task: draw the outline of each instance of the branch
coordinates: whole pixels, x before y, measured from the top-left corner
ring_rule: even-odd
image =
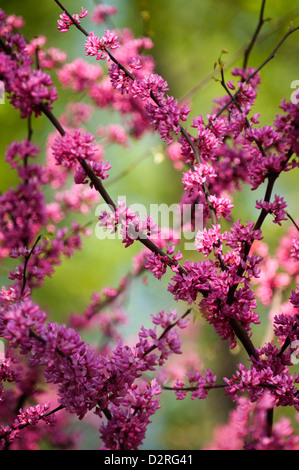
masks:
[[[168,332],[169,331],[177,325],[179,321],[183,319],[188,315],[189,315],[191,311],[190,307],[177,321],[167,326],[163,332],[158,339],[159,342]],[[158,347],[155,343],[154,345],[150,347],[147,351],[145,351],[142,357],[144,357],[143,358],[154,350]]]
[[[236,321],[231,321],[231,325],[235,333],[242,343],[250,356],[257,355],[249,337],[243,327]],[[85,162],[80,161],[81,164],[91,178],[93,183],[106,202],[115,209],[115,205],[101,183],[97,183],[97,178]],[[153,252],[158,255],[168,258],[169,262],[178,266],[177,262],[173,263],[170,257],[167,255],[150,240],[146,238],[138,238],[139,241]],[[200,164],[201,160],[198,148],[187,131],[180,125],[180,130],[192,149],[196,162]],[[215,226],[217,223],[216,210],[209,200],[210,193],[207,185],[205,182],[202,187],[211,217],[212,222]],[[130,79],[135,80],[135,78],[106,48],[105,51],[109,56],[109,57]],[[72,17],[58,0],[54,0],[68,16],[73,21]],[[88,37],[88,33],[79,26],[78,22],[74,21],[75,26]],[[153,93],[151,93],[151,97],[158,107],[160,103]],[[186,274],[186,271],[180,265],[178,268],[181,274]],[[206,292],[198,290],[205,296]]]
[[[22,282],[21,295],[21,297],[25,289],[27,281],[26,272],[27,266],[30,259],[32,255],[35,248],[39,242],[42,236],[40,235],[39,235],[31,249],[29,253],[25,258],[24,265],[23,278]]]
[[[200,164],[201,160],[199,150],[189,133],[180,125],[179,125],[181,133],[187,141],[193,151],[194,157],[197,163]],[[212,222],[215,226],[217,223],[216,210],[209,200],[210,193],[207,184],[203,182],[203,190],[208,208],[211,216]],[[108,49],[104,48],[104,50],[112,61],[117,65],[117,67],[123,71],[127,77],[134,81],[136,80],[133,74],[127,70],[127,68],[116,59],[111,53]],[[58,0],[54,0],[59,6],[68,16],[75,25],[86,37],[90,36],[70,14],[63,6]],[[159,101],[155,95],[150,91],[150,96],[157,106],[161,107]]]
[[[289,30],[270,54],[264,61],[255,71],[250,74],[244,82],[247,83],[271,60],[275,57],[275,55],[279,49],[285,41],[290,35],[298,30],[299,30],[299,26]],[[227,108],[233,101],[233,99],[231,99],[216,113],[216,118],[220,116]],[[238,90],[234,95],[234,99],[237,97],[240,92],[240,90]]]
[[[263,42],[269,38],[287,24],[299,15],[299,8],[296,7],[281,18],[273,25],[269,32],[257,40],[255,44],[259,44]],[[215,77],[215,71],[212,71],[203,78],[200,82],[196,84],[188,90],[185,94],[180,97],[179,102],[185,102],[190,100],[198,91],[202,90],[205,86],[209,84],[210,80]],[[230,60],[226,61],[225,68],[229,68],[238,62],[244,55],[246,49],[246,45],[243,45],[236,51],[230,56]]]
[[[59,0],[54,0],[59,7],[60,7],[62,11],[66,13],[66,14],[70,19],[72,21],[76,28],[80,30],[84,35],[88,37],[89,34],[88,33],[78,22],[65,8],[60,2]]]
[[[26,428],[26,427],[31,425],[30,421],[27,422],[18,426],[13,426],[8,430],[2,434],[1,433],[0,439],[6,439],[12,432]],[[52,415],[58,411],[59,411],[65,408],[63,405],[59,405],[54,409],[42,415],[38,418],[39,421]]]
[[[178,387],[162,386],[163,390],[176,391],[182,391],[186,392],[191,391],[196,391],[200,388],[207,390],[218,389],[227,387],[227,384],[215,384],[213,385],[206,385],[202,387],[196,387],[198,386],[190,387]]]
[[[234,319],[230,319],[230,323],[236,334],[242,343],[250,357],[252,356],[257,358],[257,354],[255,349],[247,333],[244,329],[241,324]],[[284,161],[282,167],[279,172],[269,174],[268,178],[268,182],[265,194],[264,201],[269,202],[271,197],[275,181],[283,170],[293,153],[292,146],[288,152]],[[234,302],[234,297],[238,284],[233,284],[229,289],[226,303],[230,306]],[[268,213],[264,208],[263,208],[258,219],[255,224],[253,230],[259,230],[261,227]],[[253,241],[250,244],[246,242],[244,247],[244,251],[243,262],[245,262],[251,248]],[[237,276],[240,277],[242,276],[245,270],[242,266],[241,261],[237,270]]]
[[[287,212],[286,213],[287,217],[289,218],[298,231],[299,231],[299,227],[291,215]]]
[[[266,21],[264,18],[264,12],[266,1],[267,0],[262,0],[261,8],[260,10],[259,21],[256,29],[250,43],[245,51],[244,55],[243,68],[244,69],[248,68],[247,67],[249,56],[255,44],[260,31]]]

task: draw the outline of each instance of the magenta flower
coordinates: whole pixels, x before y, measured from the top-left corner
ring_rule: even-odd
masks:
[[[117,201],[117,206],[115,210],[111,207],[112,211],[109,215],[106,211],[103,211],[99,217],[100,222],[100,226],[103,226],[112,233],[116,233],[119,227],[122,240],[126,247],[132,245],[137,238],[142,239],[150,237],[159,233],[159,227],[153,222],[151,217],[149,215],[143,222],[139,216],[129,207],[127,207],[124,200]]]
[[[182,180],[185,192],[186,191],[194,192],[192,191],[201,192],[202,190],[202,186],[206,181],[216,177],[217,175],[214,168],[208,164],[201,164],[199,165],[194,165],[193,169],[190,169],[187,173],[183,173],[183,177]]]
[[[96,162],[92,161],[89,165],[95,175],[99,178],[103,180],[109,177],[108,176],[107,172],[111,169],[111,165],[107,162]],[[76,184],[85,184],[89,183],[92,188],[93,186],[92,182],[89,179],[85,171],[79,163],[74,174],[74,180]]]
[[[36,158],[40,151],[39,147],[35,144],[27,140],[24,140],[19,142],[13,142],[7,149],[6,153],[5,160],[10,164],[11,168],[17,168],[19,161],[23,166],[25,160],[29,158]]]
[[[71,62],[66,64],[58,71],[57,75],[60,82],[64,88],[70,88],[76,92],[80,91],[87,90],[103,75],[103,71],[99,64],[95,65],[89,63],[81,58],[77,58]]]
[[[103,3],[96,6],[92,13],[91,17],[91,21],[98,25],[104,23],[107,19],[107,17],[111,16],[117,13],[117,9],[115,6],[106,4]]]
[[[57,20],[58,26],[58,30],[61,32],[67,32],[72,24],[74,24],[74,23],[70,18],[64,11],[60,16],[61,20]],[[80,22],[79,18],[83,18],[87,16],[88,12],[88,10],[82,7],[81,10],[82,10],[80,14],[76,14],[72,15],[75,21],[80,24]]]
[[[222,249],[222,244],[226,237],[226,232],[222,234],[220,232],[220,225],[218,225],[208,229],[205,228],[201,231],[197,231],[195,242],[195,246],[199,251],[204,253],[205,257],[209,255],[213,251],[221,253]]]
[[[104,60],[109,57],[107,53],[106,49],[116,49],[120,47],[120,45],[118,41],[118,37],[114,33],[109,30],[106,30],[104,35],[101,39],[92,31],[89,35],[85,43],[85,50],[87,56],[96,56],[96,60]]]
[[[96,152],[96,147],[94,143],[92,143],[95,138],[91,133],[86,133],[76,130],[73,134],[67,133],[63,136],[56,139],[52,147],[52,151],[58,165],[60,165],[66,168],[71,169],[76,166],[78,158],[81,158],[88,161],[93,159],[93,157]]]
[[[288,220],[285,209],[287,207],[287,203],[285,202],[284,198],[277,195],[275,195],[274,200],[272,203],[265,201],[257,201],[255,207],[258,209],[263,209],[274,216],[273,222],[279,225],[281,225],[282,220]]]
[[[121,406],[116,406],[112,405],[110,411],[112,415],[106,424],[102,424],[100,428],[100,432],[104,443],[103,449],[116,450],[137,450],[144,440],[147,427],[151,422],[150,418],[156,411],[160,407],[159,403],[159,399],[155,397],[161,393],[161,389],[154,378],[150,383],[143,383],[138,386],[134,384],[129,389],[128,387],[126,396],[121,400]]]

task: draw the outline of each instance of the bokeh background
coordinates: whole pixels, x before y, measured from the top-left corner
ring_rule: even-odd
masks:
[[[156,62],[156,71],[168,82],[171,94],[180,99],[188,99],[192,105],[192,117],[211,112],[213,98],[224,95],[213,67],[224,48],[228,51],[223,57],[227,78],[232,67],[242,64],[242,54],[256,27],[261,1],[257,0],[199,0],[180,1],[176,0],[116,0],[110,3],[118,7],[118,14],[112,18],[112,24],[95,27],[86,17],[82,22],[86,30],[95,30],[99,35],[107,28],[130,28],[136,37],[146,35],[153,39],[154,47],[151,52]],[[49,320],[64,322],[72,312],[81,313],[88,303],[92,292],[101,290],[104,286],[117,286],[120,278],[130,270],[132,256],[140,250],[136,243],[126,250],[119,240],[98,240],[94,234],[83,242],[83,249],[56,269],[56,273],[33,296],[48,313]],[[107,149],[106,158],[112,163],[111,178],[115,177],[143,155],[148,155],[124,177],[108,188],[114,200],[125,195],[128,203],[140,203],[145,205],[177,202],[181,191],[181,175],[163,155],[163,148],[158,136],[153,134],[137,142],[132,141],[128,150],[112,145]],[[213,391],[206,400],[194,402],[187,398],[184,402],[178,402],[170,391],[161,396],[161,410],[155,415],[143,448],[154,449],[199,449],[210,441],[215,424],[226,422],[231,404],[221,391]],[[26,24],[22,31],[27,39],[40,35],[48,36],[47,46],[58,47],[68,52],[69,60],[84,56],[84,37],[73,27],[66,35],[57,31],[57,20],[61,12],[53,0],[0,0],[0,7],[8,14],[23,15]],[[298,32],[285,42],[274,59],[261,71],[262,81],[255,111],[261,111],[261,124],[271,125],[283,97],[290,99],[292,81],[299,79],[298,58]],[[135,279],[124,304],[130,320],[123,332],[129,339],[135,336],[141,324],[150,325],[149,315],[163,309],[176,308],[183,312],[184,307],[175,303],[166,288],[171,275],[166,275],[162,282],[150,277],[146,286],[141,278]],[[272,0],[267,2],[265,16],[269,19],[264,26],[250,58],[250,65],[254,67],[260,65],[292,25],[299,25],[299,8],[297,0]],[[220,376],[231,374],[236,364],[244,358],[242,351],[238,349],[232,353],[201,318],[196,318],[195,330],[199,335],[194,344],[205,367],[209,367]],[[7,103],[0,106],[0,192],[17,183],[15,175],[4,161],[5,148],[13,140],[24,139],[27,134],[27,123],[19,120],[17,112]],[[236,197],[233,217],[254,220],[258,216],[253,203],[263,195],[246,189]],[[285,173],[276,186],[276,192],[286,197],[291,215],[298,216],[298,204],[295,193],[298,186],[298,173],[292,174]],[[34,139],[43,149],[47,136],[52,129],[46,118],[42,117],[34,121]],[[272,250],[278,239],[286,229],[267,222],[263,229]],[[98,2],[90,0],[64,0],[65,7],[73,13],[80,11],[82,5],[91,12]],[[82,448],[98,448],[98,434],[85,422],[79,424],[86,427]],[[54,113],[59,116],[67,102],[73,100],[72,91],[63,91],[57,82],[59,98],[54,107]],[[97,125],[118,121],[116,115],[106,111],[97,113],[97,119],[90,124],[91,133]],[[267,326],[267,312],[260,306],[262,325],[255,332],[256,343],[261,342]],[[8,285],[7,275],[12,263],[5,260],[0,267],[1,285]],[[75,215],[76,221],[96,223],[95,212],[87,217]]]

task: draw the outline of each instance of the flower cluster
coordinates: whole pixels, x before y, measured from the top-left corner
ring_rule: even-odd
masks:
[[[19,142],[15,141],[8,147],[6,153],[5,158],[6,162],[10,163],[11,168],[16,168],[19,164],[19,162],[23,162],[28,159],[28,157],[32,158],[36,158],[40,151],[39,147],[35,144],[27,140]]]
[[[71,62],[64,65],[59,70],[57,74],[60,82],[64,88],[71,88],[75,92],[83,91],[89,89],[91,85],[103,75],[103,71],[101,67],[97,63],[97,65],[90,64],[82,58],[76,58]]]
[[[109,174],[105,173],[111,169],[111,165],[107,162],[95,162],[93,161],[90,163],[90,167],[94,174],[99,178],[103,180],[107,178],[108,178]],[[93,186],[92,182],[88,179],[85,170],[80,166],[78,166],[75,172],[74,176],[74,180],[76,184],[85,184],[89,183],[91,187]]]
[[[120,46],[117,35],[110,30],[106,30],[104,35],[101,39],[92,32],[90,33],[85,43],[85,51],[87,56],[96,56],[96,60],[104,60],[108,58],[108,54],[106,49],[116,49]]]
[[[274,404],[274,400],[269,391],[266,390],[259,400],[253,404],[249,399],[244,396],[240,397],[237,402],[237,406],[230,414],[228,423],[222,426],[218,426],[214,432],[213,441],[204,446],[204,450],[294,450],[298,449],[298,437],[295,433],[294,428],[288,418],[280,418],[273,426],[271,437],[269,434],[269,426],[267,426],[267,415]]]
[[[100,431],[104,445],[103,449],[116,450],[137,450],[143,442],[148,424],[151,423],[150,418],[160,407],[158,398],[156,398],[162,391],[155,379],[150,383],[146,382],[139,385],[133,384],[127,391],[126,395],[121,402],[121,406],[112,405],[110,410],[112,415],[106,424],[101,424]]]
[[[90,133],[84,133],[76,129],[73,135],[67,132],[64,136],[57,138],[52,148],[53,154],[56,160],[57,164],[61,165],[66,168],[70,169],[74,168],[77,164],[79,158],[86,160],[93,160],[93,157],[96,152],[96,146],[92,143],[94,140],[94,136]]]
[[[143,222],[141,219],[131,208],[126,206],[125,200],[119,200],[117,204],[116,208],[111,208],[113,212],[109,213],[103,210],[99,217],[99,226],[103,226],[112,233],[116,233],[119,227],[122,240],[126,247],[132,245],[136,239],[145,239],[159,233],[159,227],[155,224],[149,215]]]
[[[106,21],[107,17],[114,15],[117,13],[117,9],[114,5],[110,5],[103,3],[96,6],[91,15],[91,21],[94,23],[98,25],[103,23]]]
[[[220,233],[220,225],[218,225],[208,229],[205,228],[196,234],[195,242],[195,246],[199,252],[203,252],[205,257],[209,255],[215,248],[221,254],[223,241],[225,240],[225,233],[223,234]]]
[[[178,272],[178,261],[183,258],[182,253],[178,250],[177,254],[174,254],[175,246],[174,245],[167,247],[165,255],[150,253],[145,255],[144,267],[152,272],[152,273],[157,279],[161,279],[166,272],[168,264],[173,272]]]
[[[158,130],[162,139],[169,144],[173,142],[173,134],[178,135],[181,131],[181,121],[186,121],[190,110],[186,105],[179,106],[177,100],[172,97],[167,97],[160,100],[158,105],[147,102],[145,108],[149,121],[155,130]]]
[[[275,401],[275,406],[294,406],[298,411],[299,405],[299,399],[297,395],[297,388],[298,378],[296,374],[292,375],[289,370],[289,366],[291,365],[289,352],[280,355],[279,350],[271,343],[266,343],[266,345],[258,351],[257,358],[252,359],[252,366],[247,370],[243,364],[238,365],[239,370],[235,373],[231,379],[224,378],[227,384],[226,389],[227,394],[235,401],[241,391],[246,390],[253,402],[257,401],[264,393],[267,388],[271,389],[271,394]]]
[[[70,17],[64,12],[60,16],[60,20],[57,20],[58,26],[58,30],[61,32],[67,32],[72,24],[74,24],[74,23]],[[88,12],[88,10],[82,7],[81,12],[80,14],[76,14],[72,15],[74,20],[78,23],[80,24],[80,22],[79,18],[83,18],[87,16]]]
[[[25,410],[20,409],[15,420],[14,421],[11,426],[0,426],[0,437],[1,441],[0,445],[2,450],[5,449],[5,442],[11,442],[20,437],[20,434],[23,428],[29,426],[35,426],[40,420],[52,427],[55,423],[55,416],[47,416],[47,412],[49,408],[49,404],[38,404],[30,407]]]
[[[9,53],[4,53],[1,48],[0,55],[0,72],[1,80],[4,84],[5,90],[11,103],[16,109],[20,110],[20,118],[26,118],[33,113],[37,116],[41,115],[40,105],[47,105],[51,110],[51,105],[57,98],[57,92],[50,75],[41,70],[32,69],[33,62],[26,49],[26,43],[22,35],[12,33],[8,37],[6,48]]]
[[[187,396],[187,392],[191,392],[191,399],[193,400],[197,398],[202,399],[206,398],[210,389],[214,387],[216,378],[216,377],[209,369],[202,374],[197,371],[196,372],[188,373],[188,383],[187,387],[183,382],[176,380],[174,387],[174,391],[176,396],[178,400],[182,400]]]
[[[278,224],[281,225],[282,221],[287,219],[285,208],[287,207],[287,203],[285,201],[283,197],[279,197],[278,195],[275,195],[274,201],[272,203],[265,201],[257,201],[255,207],[258,209],[263,209],[274,216],[274,218],[273,222]]]
[[[177,327],[182,328],[186,327],[186,321],[178,318],[176,312],[161,312],[153,318],[154,323],[165,329],[158,338],[156,328],[148,330],[142,327],[139,337],[139,341],[133,351],[126,347],[119,344],[112,352],[110,360],[104,356],[98,355],[87,345],[83,342],[78,333],[64,325],[60,326],[56,323],[46,323],[45,313],[39,310],[38,306],[31,301],[27,300],[6,308],[2,308],[0,312],[0,333],[2,337],[8,340],[13,347],[19,347],[22,354],[29,355],[32,365],[42,364],[47,382],[59,384],[58,392],[60,405],[70,412],[78,415],[79,419],[83,418],[87,411],[99,406],[96,412],[100,415],[111,404],[110,412],[117,414],[122,413],[120,405],[128,407],[128,399],[130,395],[130,386],[133,391],[137,388],[132,385],[135,379],[143,370],[154,370],[158,364],[162,365],[171,353],[180,354],[180,342]],[[45,411],[38,408],[39,413],[32,412],[21,413],[22,422],[36,423]],[[144,424],[140,439],[144,437],[144,433],[152,407],[146,407],[140,419]],[[151,396],[145,395],[150,399],[160,391],[156,386],[150,390]],[[112,420],[105,432],[105,440],[111,433]],[[157,348],[159,355],[153,353]],[[5,435],[9,431],[4,429]]]
[[[35,70],[31,71],[30,68],[26,68],[24,67],[21,73],[20,69],[16,74],[16,75],[10,83],[9,93],[9,97],[14,107],[20,110],[20,114],[21,118],[27,118],[32,112],[37,116],[41,114],[39,107],[44,103],[49,107],[57,98],[57,93],[50,76],[46,73],[40,70]]]

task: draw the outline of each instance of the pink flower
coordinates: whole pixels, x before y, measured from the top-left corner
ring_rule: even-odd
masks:
[[[159,132],[162,139],[170,145],[173,141],[173,134],[177,135],[181,132],[180,121],[186,121],[190,110],[186,105],[179,106],[177,100],[172,97],[167,96],[166,98],[160,99],[159,105],[153,104],[150,102],[146,102],[145,108],[149,121],[153,128]]]
[[[167,266],[169,266],[174,272],[178,272],[177,263],[183,256],[179,250],[177,254],[173,254],[173,250],[174,246],[169,248],[167,248],[165,257],[159,254],[151,253],[145,255],[144,267],[152,272],[157,279],[161,279],[166,272]]]
[[[190,391],[191,393],[191,399],[193,400],[197,398],[200,399],[204,399],[207,397],[209,390],[213,388],[216,380],[216,375],[212,374],[211,370],[209,368],[201,374],[197,371],[187,374],[188,380],[188,384],[186,385],[182,382],[178,380],[175,383],[174,392],[178,400],[182,400],[187,396],[187,392]],[[180,390],[184,388],[186,390]]]
[[[25,160],[29,158],[36,158],[40,151],[39,147],[35,144],[27,140],[24,140],[19,142],[13,142],[7,149],[5,159],[11,166],[12,168],[16,168],[20,160],[23,166]]]
[[[104,210],[99,217],[100,225],[105,227],[113,233],[115,233],[119,227],[122,240],[126,247],[132,245],[136,239],[149,237],[159,233],[159,227],[152,220],[149,215],[144,221],[141,221],[140,216],[135,214],[135,212],[129,207],[127,207],[124,200],[117,201],[117,207],[109,214]]]
[[[228,220],[230,220],[231,209],[235,206],[231,203],[231,200],[227,197],[219,197],[211,195],[208,198],[214,208],[215,208],[217,218],[218,220],[221,216]]]
[[[198,141],[198,145],[201,157],[204,160],[210,160],[215,158],[215,154],[219,147],[222,142],[220,137],[217,135],[219,134],[212,129],[209,129],[207,125],[204,122],[202,116],[198,116],[192,119],[192,127],[197,130]]]
[[[168,146],[166,150],[167,154],[169,158],[173,163],[174,168],[179,171],[183,169],[184,165],[183,158],[183,156],[181,152],[181,146],[178,142],[174,142]]]
[[[129,92],[130,88],[131,88],[132,82],[131,78],[116,64],[112,63],[109,68],[109,74],[111,82],[112,87],[120,92],[122,95]]]
[[[89,186],[79,186],[76,184],[70,185],[70,187],[63,191],[58,192],[54,199],[64,207],[66,212],[71,211],[79,212],[83,214],[88,214],[95,203],[99,202],[99,194],[96,192]]]
[[[292,290],[291,295],[291,302],[295,308],[299,309],[299,287],[297,284],[296,289],[296,291]]]
[[[107,19],[107,17],[113,15],[117,13],[117,9],[115,6],[106,4],[103,3],[96,6],[91,16],[91,21],[98,25],[104,23]]]
[[[114,33],[109,30],[106,30],[104,35],[101,39],[92,32],[89,35],[85,43],[85,50],[87,56],[96,56],[96,60],[103,60],[109,57],[106,51],[107,48],[116,49],[120,47],[120,45],[118,41],[118,37]]]
[[[207,229],[205,228],[201,231],[197,231],[195,242],[195,246],[199,251],[204,253],[205,257],[209,255],[213,251],[221,253],[222,247],[222,243],[226,237],[226,232],[222,234],[220,232],[220,225],[216,225],[211,228]]]
[[[274,218],[273,222],[278,224],[281,225],[282,220],[288,220],[285,209],[287,207],[287,203],[285,202],[284,198],[277,195],[275,195],[274,202],[271,203],[266,201],[257,201],[255,207],[258,209],[263,209],[274,216]]]
[[[35,70],[31,71],[29,67],[20,67],[10,83],[8,91],[10,92],[10,100],[13,106],[21,111],[21,118],[26,118],[33,112],[37,116],[41,115],[41,111],[39,105],[43,103],[51,109],[51,105],[57,98],[57,92],[49,75],[41,70]]]
[[[132,94],[134,98],[139,98],[143,100],[148,100],[151,96],[152,93],[159,102],[162,98],[163,99],[165,92],[169,89],[166,81],[160,76],[156,74],[150,74],[143,79],[139,81],[134,81],[132,85]]]
[[[263,238],[260,230],[253,230],[254,226],[254,223],[250,221],[246,225],[242,224],[240,219],[234,223],[230,231],[231,232],[227,232],[226,241],[227,245],[233,248],[240,248],[242,251],[244,248],[244,243],[248,243],[250,247],[253,241],[254,240],[260,240]]]
[[[92,161],[89,165],[95,175],[99,178],[103,180],[107,178],[108,178],[109,174],[105,173],[111,169],[111,165],[107,162],[94,162]],[[74,175],[74,180],[76,184],[85,184],[89,183],[92,188],[93,186],[94,185],[90,181],[85,171],[79,163],[78,165]]]
[[[58,26],[58,30],[61,32],[67,32],[70,27],[74,23],[64,11],[60,16],[61,20],[57,20]],[[80,14],[76,14],[72,15],[75,21],[80,24],[80,22],[79,18],[83,18],[88,15],[88,10],[82,7],[81,10],[82,10]]]
[[[182,180],[185,192],[186,191],[194,192],[192,191],[201,192],[202,190],[202,186],[208,179],[212,178],[216,178],[217,174],[212,166],[208,164],[197,164],[185,174],[184,172]]]
[[[81,58],[76,58],[75,60],[69,63],[64,65],[57,73],[58,78],[60,82],[64,88],[70,88],[76,92],[85,90],[89,89],[92,85],[94,83],[103,75],[103,71],[99,64],[95,65],[91,64]]]
[[[118,124],[111,123],[106,127],[101,127],[97,129],[97,134],[100,136],[104,136],[108,139],[109,143],[116,143],[125,147],[127,147],[128,143],[129,136],[127,131],[126,130],[122,125]]]
[[[69,169],[73,168],[77,163],[78,158],[82,158],[85,160],[93,160],[93,157],[96,152],[96,147],[93,143],[94,137],[91,133],[87,133],[87,134],[76,129],[73,134],[67,133],[63,136],[56,139],[52,147],[53,154],[56,160],[57,164],[61,165]]]
[[[155,396],[159,395],[162,391],[155,379],[150,382],[142,383],[140,385],[134,384],[127,388],[126,394],[120,402],[120,406],[112,405],[110,409],[111,416],[107,423],[101,425],[100,430],[101,436],[104,443],[104,449],[113,450],[137,450],[144,440],[147,427],[151,422],[149,417],[154,414],[159,407],[160,409],[159,400]]]

